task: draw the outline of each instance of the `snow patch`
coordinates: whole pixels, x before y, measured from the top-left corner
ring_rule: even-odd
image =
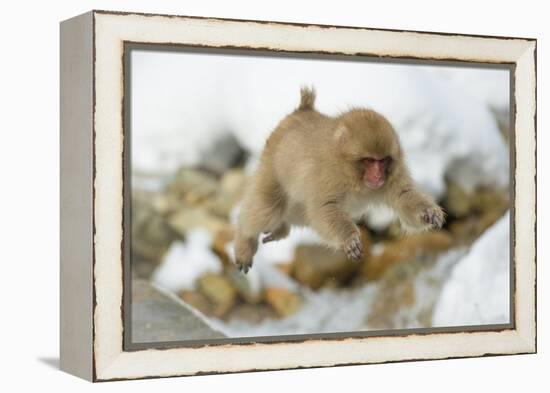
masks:
[[[269,336],[273,335],[347,332],[356,330],[363,325],[365,312],[370,309],[376,290],[376,285],[368,285],[360,288],[348,290],[322,289],[316,292],[305,289],[302,291],[303,299],[302,305],[297,313],[284,319],[267,319],[258,324],[254,324],[241,320],[233,320],[227,323],[211,317],[210,324],[229,337]]]
[[[271,287],[288,289],[294,291],[298,290],[298,284],[293,280],[276,268],[275,265],[289,263],[293,261],[296,249],[298,245],[309,244],[324,244],[316,232],[309,228],[292,228],[290,233],[287,238],[279,241],[263,244],[260,239],[257,252],[254,257],[254,266],[249,271],[246,276],[251,289],[254,293],[258,293],[264,288]],[[234,242],[229,242],[226,246],[226,251],[232,260],[235,261],[234,248]],[[232,222],[235,223],[238,212],[238,207],[232,211]]]
[[[152,276],[152,281],[154,285],[176,292],[185,289],[194,289],[196,280],[207,272],[221,273],[222,269],[222,264],[218,257],[211,251],[212,237],[206,229],[201,228],[197,228],[192,230],[188,233],[186,241],[177,241],[173,243],[159,266],[154,272]]]
[[[454,268],[448,280],[445,285],[434,311],[433,320],[434,326],[447,326],[493,324],[503,324],[509,322],[510,314],[510,265],[509,242],[509,213],[507,213],[494,225],[485,232],[474,244],[468,253]]]

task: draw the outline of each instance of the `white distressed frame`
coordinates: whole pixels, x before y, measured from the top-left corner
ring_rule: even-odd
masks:
[[[536,250],[535,246],[536,224],[536,94],[536,40],[334,27],[153,15],[115,13],[95,11],[90,14],[93,19],[94,68],[93,75],[94,102],[93,121],[94,190],[93,215],[95,233],[93,237],[93,347],[91,363],[93,381],[255,370],[264,370],[396,361],[536,352]],[[136,350],[127,352],[123,351],[123,320],[121,311],[123,292],[123,268],[121,248],[123,232],[123,54],[124,42],[183,44],[193,46],[232,47],[319,53],[362,54],[398,58],[421,58],[498,63],[515,63],[515,151],[516,155],[515,180],[515,246],[513,253],[515,261],[514,328],[504,330],[322,340],[246,345],[231,344],[208,347]]]

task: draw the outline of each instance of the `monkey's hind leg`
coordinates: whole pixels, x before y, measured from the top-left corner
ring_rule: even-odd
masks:
[[[259,168],[251,188],[247,192],[245,196],[239,217],[236,239],[235,240],[235,253],[236,263],[239,269],[246,273],[252,267],[253,259],[258,247],[258,237],[262,232],[269,233],[268,237],[275,234],[278,239],[287,235],[283,218],[286,207],[286,199],[283,191],[278,183],[273,176],[264,173],[265,169]]]
[[[253,258],[257,250],[258,244],[257,238],[251,237],[246,237],[238,232],[235,240],[235,244],[234,248],[235,252],[236,264],[239,270],[244,272],[246,274],[252,266]]]
[[[262,243],[267,243],[275,241],[281,240],[287,237],[290,231],[289,227],[286,223],[282,223],[279,227],[272,231],[267,233],[265,237],[262,239]]]

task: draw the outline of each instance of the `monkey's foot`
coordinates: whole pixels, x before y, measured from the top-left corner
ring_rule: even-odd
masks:
[[[246,274],[252,266],[252,261],[248,262],[241,262],[237,261],[236,264],[238,270]]]
[[[356,233],[345,242],[343,248],[346,255],[348,259],[356,261],[363,259],[363,247],[360,235],[359,233]]]
[[[235,263],[238,269],[246,274],[251,267],[253,263],[253,257],[256,252],[257,248],[257,239],[251,238],[243,238],[238,235],[235,244]]]
[[[271,232],[267,233],[267,235],[261,240],[264,244],[269,242],[276,241],[283,239],[287,237],[290,231],[289,227],[287,225],[283,224],[275,230]]]
[[[433,207],[426,208],[422,213],[421,218],[423,222],[429,226],[434,229],[440,229],[445,221],[445,214],[443,210],[438,206]]]

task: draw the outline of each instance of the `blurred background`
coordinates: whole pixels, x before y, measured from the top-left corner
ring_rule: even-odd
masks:
[[[132,50],[130,79],[131,141],[131,192],[132,341],[145,342],[452,326],[502,324],[510,321],[509,161],[510,75],[508,69],[437,66],[327,59],[308,59],[176,51]],[[354,106],[370,107],[386,116],[398,131],[411,173],[421,189],[435,197],[448,213],[448,221],[441,231],[404,236],[390,210],[381,208],[368,212],[361,229],[366,253],[360,263],[349,262],[342,253],[327,250],[313,230],[293,229],[288,239],[260,246],[253,267],[246,276],[235,269],[232,263],[232,236],[241,196],[267,137],[281,119],[298,105],[301,85],[313,85],[317,91],[316,109],[333,116]]]

